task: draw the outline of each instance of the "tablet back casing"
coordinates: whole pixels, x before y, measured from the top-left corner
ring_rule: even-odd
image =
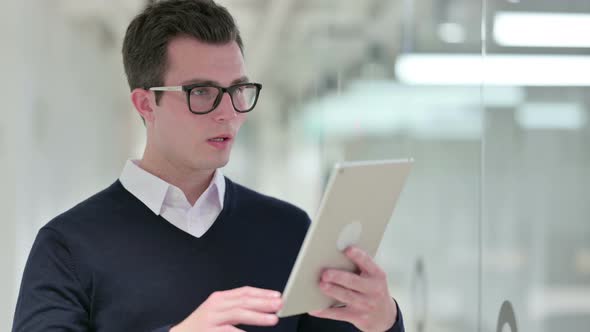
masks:
[[[280,318],[325,308],[339,304],[324,295],[319,288],[320,273],[325,269],[330,268],[352,271],[356,270],[355,266],[341,251],[350,245],[356,245],[374,258],[412,165],[413,160],[390,160],[388,161],[354,162],[337,164],[334,168],[320,206],[318,214],[307,233],[283,294],[284,306],[278,314]]]

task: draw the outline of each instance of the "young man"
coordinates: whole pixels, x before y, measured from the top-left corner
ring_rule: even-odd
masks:
[[[249,81],[244,67],[242,41],[233,19],[226,9],[208,0],[172,0],[153,3],[131,22],[124,39],[123,56],[133,104],[147,126],[147,143],[142,160],[127,162],[119,181],[51,221],[39,231],[25,268],[12,331],[242,331],[386,331],[404,331],[401,313],[389,294],[385,274],[366,253],[354,248],[345,251],[363,273],[359,275],[330,269],[324,273],[320,285],[326,294],[343,302],[347,306],[281,319],[275,315],[282,305],[280,297],[309,224],[309,217],[297,207],[252,191],[224,177],[218,169],[228,162],[232,144],[249,111],[255,107],[261,86]]]

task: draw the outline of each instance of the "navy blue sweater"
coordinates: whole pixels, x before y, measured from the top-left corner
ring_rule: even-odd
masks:
[[[117,181],[109,187],[52,220],[40,230],[31,250],[23,276],[12,331],[127,331],[165,331],[188,316],[213,292],[248,286],[283,291],[309,224],[309,218],[302,210],[288,203],[256,193],[227,179],[224,208],[216,221],[201,238],[196,238],[182,231],[151,211]],[[312,317],[307,314],[281,319],[275,327],[238,326],[247,331],[357,331],[351,324]],[[401,315],[391,331],[404,331]]]

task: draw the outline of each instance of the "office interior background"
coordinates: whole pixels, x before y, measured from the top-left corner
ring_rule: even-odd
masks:
[[[258,191],[290,201],[314,216],[333,162],[348,160],[415,158],[415,165],[384,236],[377,259],[387,272],[392,293],[403,309],[407,331],[452,332],[473,331],[588,331],[590,327],[590,77],[590,0],[220,0],[235,16],[245,41],[248,74],[264,85],[259,104],[238,136],[230,163],[223,170],[228,177]],[[0,197],[3,219],[0,225],[0,330],[9,331],[23,267],[38,229],[55,216],[117,179],[127,158],[141,158],[145,132],[139,116],[132,109],[119,50],[127,24],[148,0],[44,0],[0,1],[1,42]]]

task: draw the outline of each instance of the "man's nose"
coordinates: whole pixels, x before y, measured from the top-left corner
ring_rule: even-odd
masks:
[[[232,103],[230,93],[223,93],[222,98],[217,108],[213,112],[214,116],[217,121],[221,121],[228,120],[237,116],[236,112]]]

